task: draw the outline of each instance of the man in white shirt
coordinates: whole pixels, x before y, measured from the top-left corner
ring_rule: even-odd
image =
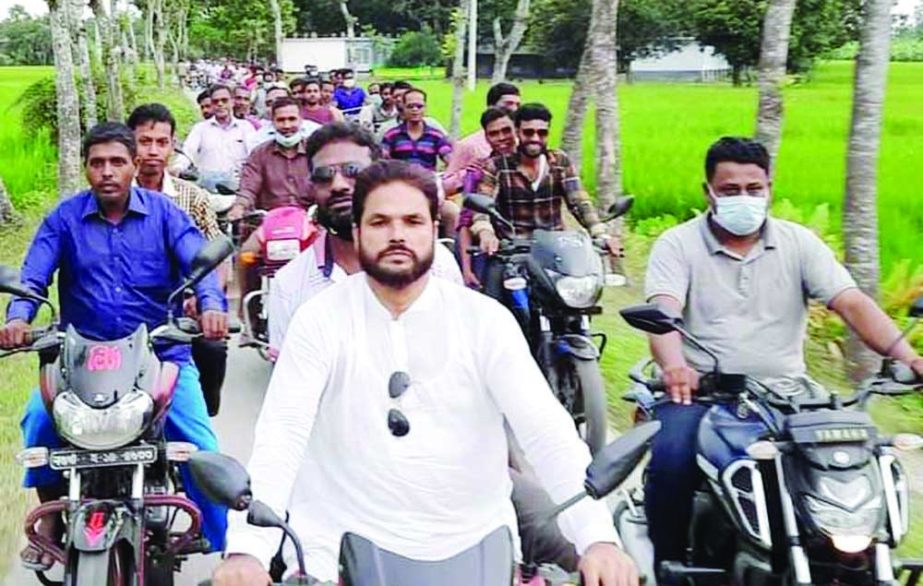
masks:
[[[238,119],[233,116],[231,91],[227,86],[215,85],[209,90],[214,111],[213,117],[195,124],[183,144],[183,152],[198,168],[203,185],[229,179],[238,173],[249,152],[253,136],[256,132],[251,124],[245,120]]]
[[[554,398],[510,313],[488,297],[429,275],[437,231],[437,188],[432,175],[398,161],[380,161],[369,167],[357,178],[353,204],[354,232],[362,272],[306,301],[296,314],[272,377],[257,425],[249,469],[254,496],[281,513],[288,509],[290,524],[303,541],[308,573],[322,581],[337,581],[339,541],[344,532],[352,531],[397,554],[417,560],[443,560],[469,548],[502,525],[516,534],[516,518],[511,501],[504,419],[509,424],[554,502],[560,503],[583,490],[584,475],[591,458],[563,407]],[[585,499],[559,516],[558,525],[580,554],[579,568],[588,586],[637,585],[635,564],[615,545],[619,541],[604,503]],[[269,584],[266,567],[279,542],[279,531],[246,526],[243,514],[234,514],[228,534],[227,560],[214,572],[214,586]],[[390,399],[388,385],[398,372],[410,382],[398,399]],[[291,568],[292,552],[286,548],[285,556]]]
[[[274,355],[281,349],[285,334],[292,317],[301,304],[328,287],[361,270],[352,234],[352,201],[356,174],[379,159],[380,151],[374,138],[367,130],[345,123],[334,123],[325,126],[310,137],[305,146],[319,222],[326,229],[311,246],[277,272],[273,282],[269,305],[269,326],[271,351]],[[433,274],[459,284],[463,282],[459,267],[450,251],[439,245],[434,254]]]

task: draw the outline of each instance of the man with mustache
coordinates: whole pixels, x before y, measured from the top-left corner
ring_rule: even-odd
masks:
[[[305,146],[317,208],[317,221],[326,229],[315,243],[277,272],[274,280],[269,309],[270,344],[273,352],[280,350],[290,321],[298,307],[308,299],[330,286],[361,270],[352,235],[352,198],[357,174],[380,157],[379,148],[372,135],[363,129],[343,123],[335,123],[322,127],[309,138]],[[460,284],[462,280],[458,266],[449,251],[440,245],[436,250],[433,266],[434,274]]]
[[[475,214],[471,228],[472,235],[478,239],[481,250],[491,256],[498,250],[501,238],[529,238],[535,229],[564,230],[562,204],[566,204],[570,211],[591,236],[605,240],[610,254],[620,257],[623,253],[621,244],[617,238],[608,235],[607,226],[600,221],[592,201],[582,187],[578,173],[564,152],[548,148],[551,113],[543,104],[531,103],[520,107],[514,118],[519,148],[512,154],[494,157],[483,166],[483,175],[478,185],[478,192],[496,199],[498,211],[512,223],[513,229],[501,224],[493,224],[488,214]],[[503,263],[489,261],[484,286],[487,294],[497,299],[502,298],[502,279]]]

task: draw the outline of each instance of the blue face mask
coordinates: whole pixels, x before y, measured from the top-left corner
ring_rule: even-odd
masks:
[[[761,228],[767,217],[768,197],[762,196],[750,196],[746,195],[718,197],[709,189],[713,196],[714,206],[713,217],[716,223],[729,232],[737,236],[745,236],[753,234]]]

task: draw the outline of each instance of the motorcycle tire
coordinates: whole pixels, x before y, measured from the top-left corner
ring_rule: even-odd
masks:
[[[155,563],[149,556],[145,561],[145,586],[174,586],[174,575],[173,558],[166,560],[161,560],[161,563]]]
[[[134,568],[130,550],[123,542],[117,544],[109,550],[97,552],[71,552],[78,557],[72,560],[64,577],[63,585],[68,586],[80,586],[86,584],[114,586],[129,586],[133,581]]]
[[[607,424],[607,410],[605,389],[598,362],[594,360],[583,360],[570,356],[562,361],[559,379],[562,383],[574,385],[576,399],[575,403],[583,406],[583,428],[578,428],[581,437],[589,447],[590,451],[593,456],[606,445],[608,429]]]

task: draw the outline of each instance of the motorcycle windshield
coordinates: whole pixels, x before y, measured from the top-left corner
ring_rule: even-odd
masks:
[[[110,406],[135,388],[141,370],[148,364],[150,351],[147,328],[143,324],[129,336],[115,341],[97,341],[86,338],[80,334],[71,326],[67,327],[61,359],[61,364],[66,388],[77,395],[83,403],[94,408],[105,408]]]
[[[342,573],[341,580],[353,586],[421,585],[438,584],[442,586],[469,586],[473,584],[484,586],[508,586],[513,583],[514,561],[511,536],[508,528],[500,527],[474,546],[450,558],[440,561],[425,561],[413,560],[381,549],[369,540],[351,533],[345,534],[341,543],[340,564]]]
[[[533,234],[534,243],[532,249],[532,255],[543,269],[553,271],[561,275],[576,277],[592,276],[601,276],[603,271],[599,253],[594,249],[590,237],[583,232],[573,231],[556,231],[536,230]]]

